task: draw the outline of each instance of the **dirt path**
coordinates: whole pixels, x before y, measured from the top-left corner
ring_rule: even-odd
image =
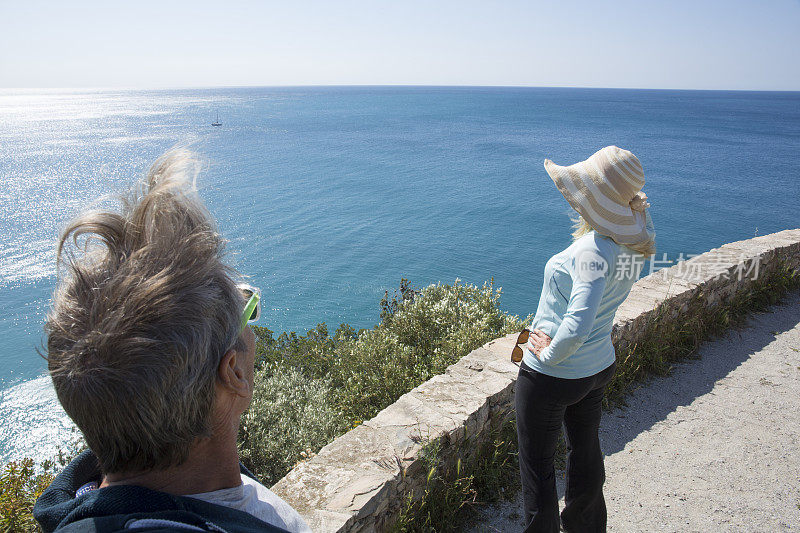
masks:
[[[627,407],[604,414],[601,432],[607,475],[605,492],[609,513],[609,530],[619,532],[800,531],[800,294],[795,293],[766,313],[754,314],[746,327],[704,345],[699,352],[700,358],[677,365],[670,376],[649,381],[631,394]],[[484,510],[485,520],[469,531],[522,531],[520,496],[515,500]],[[563,483],[558,487],[563,497]]]

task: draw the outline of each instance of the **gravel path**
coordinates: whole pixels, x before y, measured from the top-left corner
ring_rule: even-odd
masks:
[[[630,395],[626,407],[604,414],[601,432],[607,475],[605,492],[609,514],[609,530],[619,532],[800,531],[800,293],[794,293],[768,312],[753,314],[745,328],[728,332],[725,336],[702,346],[698,359],[676,365],[669,377],[652,379]],[[521,496],[483,511],[486,519],[469,531],[521,531]],[[558,488],[563,497],[563,482]]]

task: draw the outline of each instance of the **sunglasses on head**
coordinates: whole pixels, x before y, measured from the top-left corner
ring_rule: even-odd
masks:
[[[523,356],[523,349],[518,345],[527,343],[531,332],[527,329],[523,329],[519,335],[517,339],[516,344],[512,350],[511,359],[512,363],[518,363],[522,360]]]
[[[252,324],[259,320],[261,314],[260,291],[258,288],[245,284],[240,284],[236,286],[242,293],[245,299],[246,303],[242,314],[240,326],[240,333],[248,324]]]

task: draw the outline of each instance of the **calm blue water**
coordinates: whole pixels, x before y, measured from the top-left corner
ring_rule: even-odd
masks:
[[[190,143],[205,158],[207,167],[200,180],[201,192],[229,240],[234,264],[262,288],[265,300],[264,324],[274,330],[304,331],[320,322],[368,327],[377,322],[380,296],[406,276],[417,286],[460,279],[478,285],[492,277],[503,288],[502,307],[514,314],[527,315],[536,309],[544,261],[569,243],[569,208],[541,167],[545,156],[565,165],[583,159],[604,145],[615,144],[634,151],[644,165],[660,251],[670,255],[699,253],[728,241],[800,226],[800,93],[770,93],[571,89],[355,87],[351,88],[269,88],[166,91],[0,92],[0,369],[0,460],[25,454],[48,455],[69,428],[42,373],[46,365],[34,349],[42,343],[41,327],[54,285],[54,242],[65,222],[99,195],[120,189],[143,174],[152,159],[176,143]],[[217,112],[224,126],[209,126]]]

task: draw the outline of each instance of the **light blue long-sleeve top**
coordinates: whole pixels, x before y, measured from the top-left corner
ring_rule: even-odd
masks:
[[[536,358],[531,340],[526,346],[523,361],[528,367],[541,373],[561,378],[574,379],[590,376],[602,371],[615,361],[615,353],[611,338],[611,331],[616,310],[628,295],[644,260],[643,255],[602,235],[592,231],[576,240],[566,249],[550,258],[545,266],[543,287],[536,314],[530,329],[538,329],[552,338],[551,342]],[[648,229],[652,230],[652,222],[648,212],[647,219]]]

